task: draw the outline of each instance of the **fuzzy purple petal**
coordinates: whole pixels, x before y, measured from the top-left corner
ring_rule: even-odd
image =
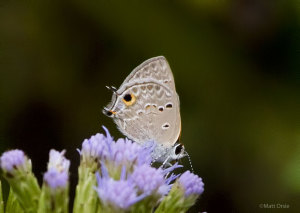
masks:
[[[199,176],[194,174],[189,171],[187,171],[183,173],[178,180],[182,187],[184,188],[185,194],[186,197],[190,195],[199,195],[203,193],[204,189],[204,184]]]
[[[60,172],[53,168],[50,168],[44,175],[44,180],[45,182],[51,189],[64,188],[67,186],[68,182],[68,176],[67,172]]]
[[[164,177],[163,172],[161,169],[157,169],[146,164],[139,166],[136,167],[130,177],[134,184],[138,187],[139,191],[143,191],[142,192],[147,194],[151,194],[154,192],[158,192],[158,189],[164,185],[165,185],[165,181]]]
[[[3,153],[0,159],[0,163],[2,170],[10,172],[15,169],[18,168],[25,166],[26,158],[24,152],[20,150],[16,149],[14,150],[8,151]]]
[[[100,199],[104,206],[114,206],[115,209],[120,209],[127,210],[132,205],[144,198],[144,195],[140,196],[137,195],[137,191],[134,185],[129,182],[130,181],[121,180],[117,181],[110,178],[106,179],[97,178],[98,182],[98,188],[97,186],[96,190]],[[100,181],[101,183],[100,185],[99,183]]]

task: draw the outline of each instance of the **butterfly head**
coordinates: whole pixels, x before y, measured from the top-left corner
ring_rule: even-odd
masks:
[[[172,161],[177,161],[182,158],[185,157],[187,157],[188,158],[192,173],[193,172],[194,174],[194,172],[190,156],[189,155],[185,149],[183,144],[179,143],[176,143],[171,149],[169,154],[169,158],[168,156],[163,163],[163,165],[167,165]]]
[[[172,147],[170,155],[170,159],[175,160],[177,160],[186,156],[187,155],[183,144],[179,143],[176,144]]]

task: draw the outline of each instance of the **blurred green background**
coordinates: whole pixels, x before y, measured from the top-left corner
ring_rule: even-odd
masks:
[[[119,86],[132,69],[148,58],[163,55],[167,58],[175,76],[176,86],[181,102],[182,130],[182,142],[191,156],[194,170],[205,181],[205,192],[197,204],[190,212],[263,212],[267,210],[258,208],[260,203],[289,205],[289,209],[270,209],[279,212],[300,212],[300,31],[300,3],[296,0],[239,0],[147,1],[94,1],[62,0],[26,1],[1,0],[0,5],[0,92],[1,96],[0,151],[15,148],[23,149],[33,161],[33,169],[40,181],[46,168],[49,149],[54,148],[59,150],[67,149],[67,157],[72,160],[71,175],[73,190],[77,180],[77,167],[80,159],[76,149],[80,147],[83,140],[98,132],[103,132],[101,125],[107,126],[115,138],[122,137],[111,119],[101,113],[102,108],[111,100],[111,92],[106,89],[106,85]],[[189,170],[188,160],[184,158],[183,162]]]

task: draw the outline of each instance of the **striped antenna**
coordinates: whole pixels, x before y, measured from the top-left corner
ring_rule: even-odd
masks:
[[[186,156],[187,155],[189,162],[192,172],[193,174],[194,172],[194,170],[192,164],[191,159],[188,153],[185,151]]]

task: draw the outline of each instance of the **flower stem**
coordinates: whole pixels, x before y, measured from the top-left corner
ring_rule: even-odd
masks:
[[[39,202],[39,204],[38,213],[64,213],[68,213],[69,196],[68,195],[68,185],[66,188],[62,188],[52,189],[48,186],[45,184],[43,184],[41,196]]]
[[[19,174],[16,174],[12,177],[5,175],[6,180],[8,181],[13,191],[14,196],[18,201],[24,212],[29,213],[35,213],[37,210],[38,206],[38,202],[40,195],[40,188],[38,184],[37,180],[34,175],[31,171],[27,173],[20,172]]]
[[[175,183],[172,188],[168,195],[166,196],[155,211],[155,213],[163,213],[168,212],[173,213],[182,213],[186,212],[188,208],[185,208],[184,201],[183,197],[184,195],[182,191],[177,183]]]
[[[5,210],[6,213],[16,213],[14,212],[24,213],[24,212],[19,203],[11,187],[10,188],[9,194]]]
[[[80,165],[78,169],[78,173],[79,179],[78,184],[76,188],[76,192],[73,210],[73,213],[79,213],[83,212],[96,213],[100,212],[100,203],[98,200],[97,194],[95,189],[94,188],[96,185],[96,178],[95,174],[91,168]]]
[[[4,213],[4,204],[3,199],[2,186],[1,179],[0,182],[0,213]]]

